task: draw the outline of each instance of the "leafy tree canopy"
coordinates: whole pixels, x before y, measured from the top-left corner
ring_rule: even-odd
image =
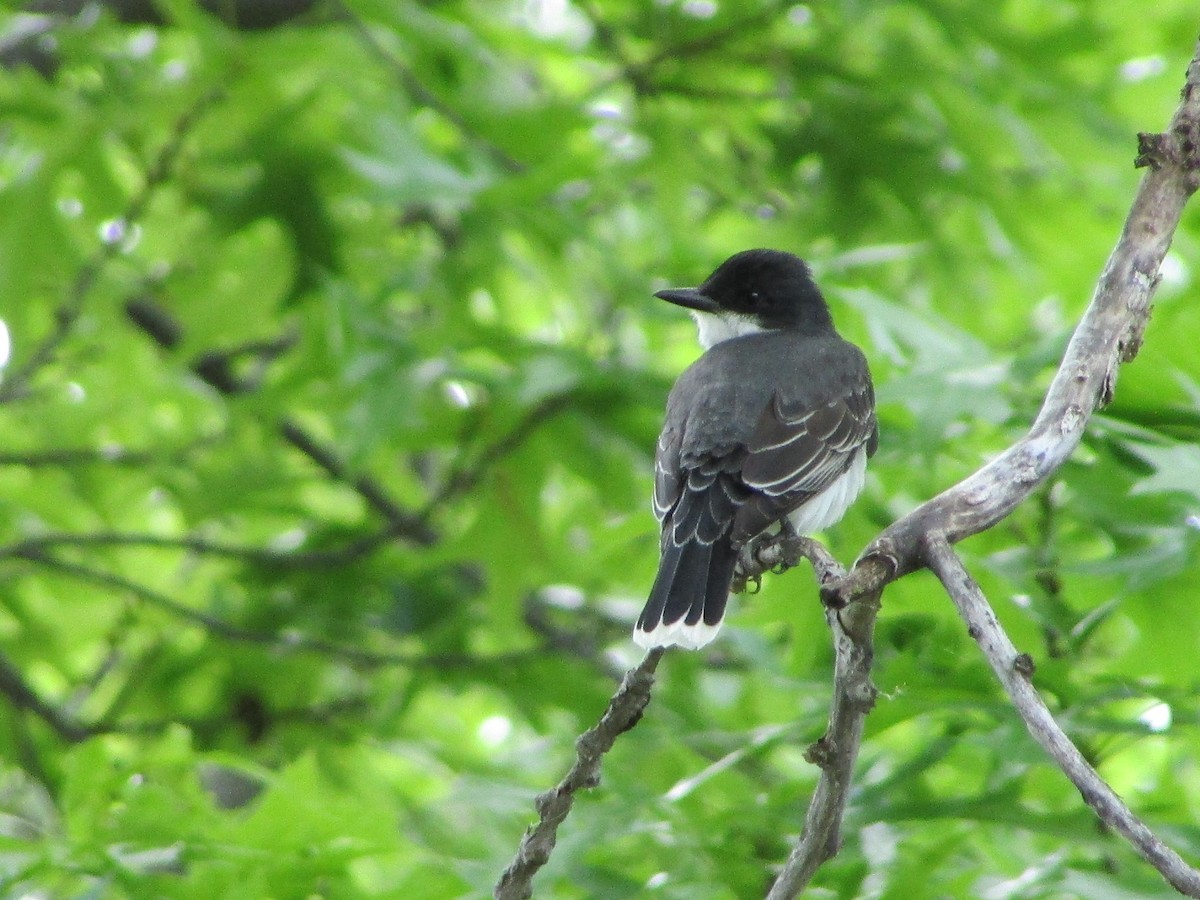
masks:
[[[1136,185],[1134,132],[1162,129],[1174,107],[1197,27],[1194,2],[717,2],[702,0],[170,3],[39,3],[0,19],[0,684],[0,883],[10,895],[137,897],[452,897],[486,895],[533,815],[532,797],[558,779],[636,653],[628,632],[655,573],[658,535],[649,508],[652,451],[669,382],[697,354],[691,322],[649,295],[667,284],[694,284],[733,251],[756,246],[786,248],[811,260],[843,333],[867,351],[878,388],[882,437],[863,498],[824,538],[846,563],[886,524],[971,471],[1025,430],[1118,232]],[[1187,858],[1200,860],[1196,592],[1200,576],[1200,398],[1194,284],[1200,229],[1193,213],[1174,240],[1143,349],[1071,461],[1034,501],[960,548],[1020,647],[1037,659],[1037,687],[1103,776]],[[812,897],[1173,897],[1156,873],[1098,823],[1028,737],[935,580],[919,573],[888,588],[875,642],[877,685],[840,854],[818,874]],[[832,650],[812,579],[795,571],[742,598],[710,652],[667,657],[647,717],[605,759],[603,788],[582,798],[537,886],[546,897],[759,897],[793,842],[818,773],[802,753],[826,726]]]

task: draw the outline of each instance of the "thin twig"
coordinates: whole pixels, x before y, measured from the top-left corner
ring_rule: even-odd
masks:
[[[619,736],[637,725],[649,701],[654,672],[664,653],[663,648],[655,648],[635,667],[628,671],[597,724],[580,736],[576,742],[576,760],[567,774],[556,787],[538,796],[535,802],[540,820],[527,830],[512,862],[499,879],[494,890],[495,900],[523,900],[532,896],[532,878],[548,860],[556,842],[557,830],[570,813],[577,791],[599,785],[602,760]]]
[[[334,449],[321,442],[315,435],[292,419],[286,418],[280,423],[279,430],[284,440],[305,455],[335,480],[350,485],[370,507],[388,521],[392,536],[402,536],[414,543],[423,546],[430,546],[438,540],[437,533],[416,514],[404,508],[390,497],[382,485],[371,476],[354,474]]]
[[[547,397],[530,409],[511,430],[485,448],[469,463],[461,461],[452,468],[439,489],[435,492],[416,516],[417,520],[427,522],[447,502],[472,490],[493,466],[516,450],[547,421],[565,409],[573,398],[571,392]]]
[[[93,730],[70,716],[42,698],[25,679],[19,669],[4,655],[0,653],[0,693],[7,697],[15,707],[30,711],[42,719],[62,738],[73,743],[83,740],[92,734]]]
[[[1078,789],[1083,799],[1107,826],[1118,832],[1177,890],[1189,897],[1200,898],[1200,873],[1158,838],[1129,808],[1088,762],[1055,720],[1032,683],[1034,664],[1030,656],[1017,650],[1002,627],[981,589],[968,572],[946,538],[937,532],[927,535],[925,543],[925,561],[944,586],[967,625],[969,635],[975,639],[1030,733]]]

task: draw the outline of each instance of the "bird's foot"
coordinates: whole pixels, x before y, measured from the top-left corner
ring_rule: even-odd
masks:
[[[765,573],[782,574],[797,564],[804,554],[800,548],[806,539],[799,536],[785,519],[779,531],[773,534],[763,534],[750,541],[740,549],[736,565],[732,588],[735,592],[746,591],[749,585],[753,585],[752,593],[761,589],[761,576]]]
[[[764,535],[750,541],[739,549],[731,589],[737,593],[745,592],[756,593],[761,589],[761,575],[768,569],[759,558],[759,554],[764,544],[770,540],[770,536]]]

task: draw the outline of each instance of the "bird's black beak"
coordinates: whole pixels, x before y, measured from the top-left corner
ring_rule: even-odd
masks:
[[[655,297],[689,309],[712,313],[718,312],[719,308],[716,302],[696,288],[679,288],[662,290],[655,293]]]

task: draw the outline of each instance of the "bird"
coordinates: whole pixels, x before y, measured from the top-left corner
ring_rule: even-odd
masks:
[[[698,287],[660,290],[653,296],[688,309],[695,320],[703,354],[681,374],[668,395],[664,424],[655,449],[653,509],[660,524],[660,563],[649,596],[634,629],[633,641],[646,649],[675,646],[697,650],[714,640],[721,626],[741,550],[777,525],[806,535],[838,522],[864,486],[866,463],[879,446],[873,383],[864,353],[837,333],[829,308],[805,261],[786,251],[751,248],[729,257]]]

